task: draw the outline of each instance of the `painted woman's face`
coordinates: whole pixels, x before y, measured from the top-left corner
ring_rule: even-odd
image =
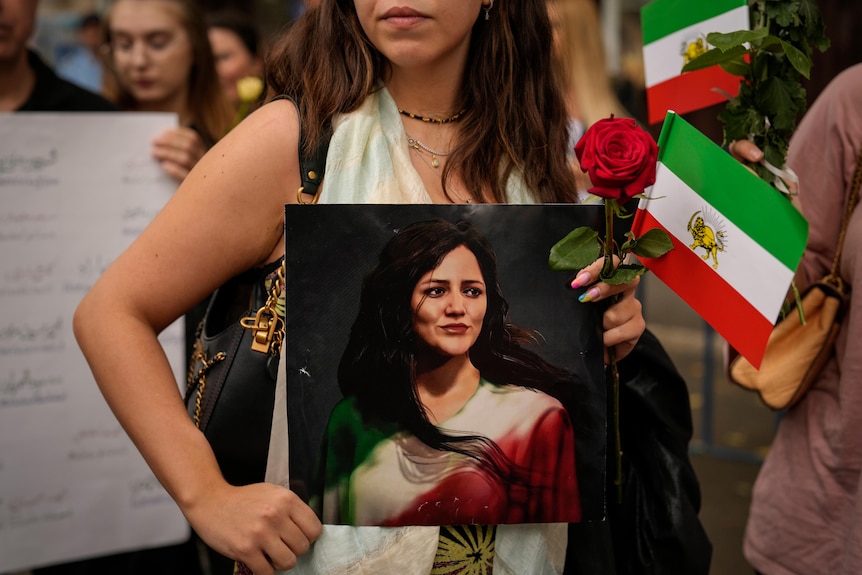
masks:
[[[163,104],[180,101],[184,106],[193,63],[193,49],[187,33],[180,23],[178,8],[169,3],[158,0],[119,0],[111,10],[109,24],[112,40],[111,45],[113,62],[122,85],[131,93],[142,109],[159,109]]]
[[[465,246],[459,246],[446,255],[438,267],[422,276],[414,289],[411,300],[411,309],[413,313],[413,331],[424,348],[446,357],[466,354],[480,335],[487,306],[486,286],[476,256]]]

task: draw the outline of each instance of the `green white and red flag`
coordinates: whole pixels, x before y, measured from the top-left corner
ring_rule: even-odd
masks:
[[[641,12],[646,91],[649,123],[654,124],[662,120],[669,109],[683,114],[722,102],[738,94],[741,77],[727,73],[717,65],[696,71],[681,73],[686,61],[709,50],[705,35],[712,32],[727,33],[750,28],[747,0],[655,0],[643,6]]]
[[[641,258],[642,263],[687,303],[712,327],[756,367],[760,366],[768,338],[777,319],[807,242],[808,223],[786,198],[675,113],[668,112],[659,139],[658,167],[655,184],[639,204],[631,227],[636,237],[653,228],[664,229],[671,239],[675,248],[658,259]]]

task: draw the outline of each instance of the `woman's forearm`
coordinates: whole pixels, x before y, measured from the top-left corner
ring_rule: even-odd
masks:
[[[182,509],[194,505],[199,493],[223,479],[211,449],[203,434],[195,428],[187,413],[173,372],[153,327],[124,310],[111,308],[110,304],[96,304],[94,298],[86,297],[75,313],[74,328],[76,337],[103,395],[117,418],[161,483]]]

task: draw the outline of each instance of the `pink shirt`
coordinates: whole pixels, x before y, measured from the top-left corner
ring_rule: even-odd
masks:
[[[767,575],[807,574],[856,575],[862,572],[862,496],[860,480],[862,465],[862,344],[862,296],[852,295],[837,343],[836,353],[804,400],[784,416],[755,484],[744,544],[745,557],[758,570]],[[836,77],[818,98],[802,120],[790,146],[788,163],[799,177],[802,210],[810,224],[810,237],[800,270],[800,287],[829,273],[858,154],[862,147],[862,65],[855,65]],[[841,259],[841,274],[849,287],[862,282],[862,209],[856,209],[851,219]]]

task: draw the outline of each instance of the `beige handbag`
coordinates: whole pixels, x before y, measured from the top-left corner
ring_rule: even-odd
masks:
[[[845,287],[840,276],[839,263],[849,220],[858,201],[860,182],[862,178],[862,151],[858,157],[850,195],[840,231],[837,248],[830,273],[820,281],[813,284],[806,290],[801,299],[802,309],[805,320],[803,325],[796,309],[792,310],[777,324],[769,338],[764,356],[759,370],[742,356],[737,356],[731,363],[728,371],[730,381],[744,388],[757,392],[764,403],[774,410],[789,409],[799,402],[817,378],[820,372],[834,351],[834,343],[839,331],[845,305]]]

